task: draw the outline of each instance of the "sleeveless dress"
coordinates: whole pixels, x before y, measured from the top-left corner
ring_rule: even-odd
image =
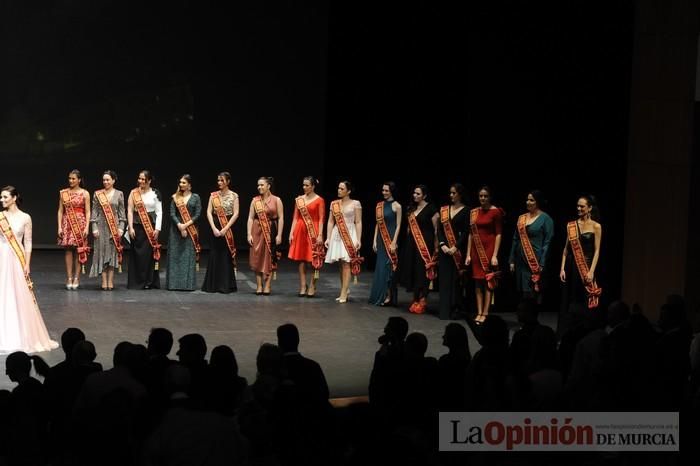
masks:
[[[268,250],[257,215],[255,213],[253,223],[251,230],[251,234],[253,238],[253,244],[250,250],[249,260],[251,269],[255,272],[262,273],[266,275],[272,273],[272,259]],[[267,199],[263,201],[265,214],[269,221],[271,229],[271,239],[273,252],[276,246],[275,241],[277,233],[277,222],[278,218],[277,205],[278,196],[270,195]]]
[[[384,242],[381,237],[381,233],[377,231],[377,255],[374,275],[369,297],[369,303],[375,305],[382,305],[386,298],[389,290],[391,289],[392,304],[396,305],[396,282],[392,268],[391,260],[385,247]],[[383,200],[383,215],[385,224],[390,237],[393,238],[397,227],[397,216],[392,208],[393,200],[389,201]]]
[[[294,209],[294,219],[296,222],[293,233],[293,240],[290,244],[290,248],[288,254],[288,258],[297,261],[312,262],[312,244],[309,240],[309,236],[306,224],[298,209],[295,204]],[[325,206],[325,201],[320,196],[305,205],[307,209],[318,234],[318,224],[324,222]]]
[[[230,293],[237,291],[237,286],[234,268],[231,256],[225,237],[215,237],[212,233],[206,272],[201,291],[210,292]],[[226,195],[221,196],[222,207],[228,222],[233,215],[234,203],[237,196],[234,192],[228,191]],[[213,221],[218,230],[224,227],[220,223],[215,211],[212,212]]]
[[[15,351],[22,351],[29,353],[48,351],[58,347],[58,343],[52,340],[49,335],[32,292],[28,287],[20,261],[3,233],[0,232],[0,353],[7,353]],[[23,250],[31,250],[32,242],[32,224],[31,217],[25,213],[20,213],[8,218],[13,233]]]
[[[76,215],[80,233],[85,230],[86,222],[86,218],[85,214],[86,208],[85,198],[81,189],[80,191],[70,191],[71,204]],[[58,241],[58,245],[64,247],[75,247],[79,245],[68,220],[68,215],[63,206],[62,205],[63,213],[61,226],[63,233],[62,237]]]
[[[350,262],[350,257],[341,238],[336,222],[333,227],[330,237],[328,251],[327,249],[325,263],[334,263],[341,260],[346,262]],[[355,225],[355,208],[361,208],[361,204],[358,200],[354,200],[348,204],[348,206],[343,208],[343,215],[348,231],[353,243],[357,243],[358,241]]]

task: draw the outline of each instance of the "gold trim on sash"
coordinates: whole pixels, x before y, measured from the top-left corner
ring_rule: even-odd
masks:
[[[77,215],[74,210],[71,201],[71,196],[70,189],[61,189],[60,194],[65,214],[72,232],[78,244],[76,249],[81,267],[81,272],[85,275],[85,264],[87,261],[90,248],[78,223]],[[84,196],[81,191],[81,196]]]
[[[479,234],[476,222],[480,208],[475,208],[470,211],[470,228],[472,236],[472,241],[473,241],[478,254],[480,263],[485,273],[485,277],[489,290],[495,290],[498,285],[498,280],[500,277],[500,271],[491,271],[490,264],[484,247]]]
[[[431,255],[421,231],[415,214],[412,212],[407,215],[410,229],[417,248],[425,265],[426,272],[426,276],[430,281],[430,289],[432,289],[432,283],[437,275],[436,265],[437,265],[436,255]]]
[[[139,188],[135,188],[132,192],[134,202],[134,206],[138,213],[150,245],[151,245],[153,252],[153,258],[155,261],[154,270],[159,270],[159,263],[161,246],[154,237],[154,229],[147,212]]]
[[[118,262],[118,270],[121,274],[122,270],[123,247],[121,243],[121,238],[118,231],[116,216],[108,199],[104,189],[102,189],[95,192],[95,196],[102,209],[106,219],[115,248],[117,252]]]
[[[314,270],[314,279],[318,279],[320,275],[320,270],[323,265],[326,253],[325,248],[323,244],[317,244],[317,239],[318,235],[314,224],[305,202],[304,196],[298,196],[295,200],[295,204],[306,227],[312,251],[312,267]]]
[[[440,210],[440,219],[447,241],[448,247],[452,248],[453,247],[457,248],[455,253],[452,256],[458,271],[462,270],[464,267],[464,263],[461,252],[457,246],[457,243],[455,234],[451,224],[450,211],[450,206],[442,206]]]
[[[398,264],[398,259],[396,251],[391,251],[391,246],[392,240],[388,231],[388,229],[385,223],[384,214],[384,200],[377,203],[375,210],[375,217],[378,229],[387,254],[391,262],[391,270],[396,271]]]
[[[216,191],[211,193],[212,206],[217,217],[221,228],[222,228],[229,222],[224,211],[220,191]],[[228,229],[224,235],[225,240],[230,253],[235,273],[237,269],[237,250],[235,244],[234,237],[231,229]]]
[[[17,257],[20,263],[25,279],[27,285],[36,305],[37,304],[33,289],[33,283],[28,275],[24,273],[26,266],[26,259],[22,248],[12,230],[9,220],[1,210],[0,212],[0,229]]]
[[[189,234],[195,250],[196,258],[196,271],[199,271],[199,262],[201,250],[201,245],[199,240],[198,231],[193,222],[186,229]],[[183,198],[184,197],[173,195],[173,199],[184,223],[192,222],[192,219]]]
[[[531,279],[533,286],[533,290],[536,292],[540,292],[541,268],[539,264],[535,253],[527,233],[527,214],[523,214],[519,216],[517,223],[517,231],[518,231],[522,249],[531,272]]]
[[[599,303],[599,298],[602,293],[602,288],[598,287],[595,279],[589,283],[586,278],[589,271],[589,268],[586,262],[584,253],[579,238],[579,229],[576,221],[567,222],[567,234],[574,258],[575,263],[579,273],[581,280],[585,287],[588,299],[588,308],[593,309],[597,307]]]
[[[357,277],[361,271],[360,266],[364,259],[357,250],[354,245],[344,218],[341,200],[337,199],[331,202],[331,212],[334,218],[340,236],[346,250],[350,258],[351,272],[354,278],[354,282],[357,283]]]
[[[265,212],[264,203],[261,196],[256,196],[253,200],[253,204],[256,215],[261,227],[261,229],[267,249],[271,259],[271,269],[273,277],[273,280],[276,279],[277,261],[281,258],[281,252],[277,251],[273,252],[273,246],[272,241],[270,220]]]

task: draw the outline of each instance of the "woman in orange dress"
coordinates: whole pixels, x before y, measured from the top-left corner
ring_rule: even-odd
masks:
[[[78,251],[79,239],[76,235],[81,235],[83,245],[87,245],[88,228],[90,223],[90,195],[88,191],[82,188],[82,177],[79,170],[75,169],[68,174],[68,186],[66,190],[70,198],[70,204],[77,220],[78,232],[73,231],[60,193],[59,192],[57,219],[58,227],[57,231],[58,245],[66,249],[64,255],[66,274],[66,290],[74,290],[78,288],[81,265],[79,261],[80,256]]]
[[[256,273],[256,295],[269,295],[271,291],[271,278],[277,262],[276,251],[282,240],[283,218],[283,205],[280,198],[272,194],[271,189],[273,181],[273,177],[259,177],[257,184],[257,188],[260,195],[251,200],[247,225],[247,236],[250,247],[250,255],[249,260],[251,269]],[[270,243],[268,246],[260,217],[269,225]],[[256,205],[260,205],[261,215],[256,212]]]
[[[298,266],[300,285],[299,297],[307,297],[311,298],[315,296],[317,278],[313,277],[307,286],[306,272],[307,266],[311,267],[314,246],[318,249],[323,247],[323,235],[325,208],[325,200],[314,192],[319,180],[311,176],[306,176],[303,180],[303,195],[296,198],[294,214],[289,237],[290,248],[288,254],[288,258],[299,262]],[[305,215],[307,215],[313,225],[311,231],[307,225]],[[306,210],[307,214],[302,214],[302,209]]]

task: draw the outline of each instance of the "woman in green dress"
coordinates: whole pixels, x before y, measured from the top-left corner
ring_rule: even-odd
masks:
[[[185,174],[180,178],[178,189],[172,196],[170,207],[170,218],[172,222],[169,235],[167,261],[167,270],[166,287],[170,290],[180,290],[191,291],[196,289],[196,266],[197,254],[192,237],[188,231],[188,227],[196,224],[202,210],[201,200],[198,194],[191,192],[191,175]],[[190,220],[184,220],[177,205],[178,201],[184,203],[190,216]]]

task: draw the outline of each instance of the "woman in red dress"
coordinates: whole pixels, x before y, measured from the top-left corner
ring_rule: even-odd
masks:
[[[288,258],[299,262],[298,267],[300,283],[300,290],[297,296],[311,298],[315,296],[317,278],[312,277],[311,282],[307,285],[306,273],[307,263],[310,268],[313,257],[312,245],[318,248],[324,247],[323,233],[325,209],[325,200],[314,192],[319,180],[311,176],[306,176],[303,180],[303,195],[296,198],[294,214],[289,237],[290,248],[288,254]],[[309,231],[305,215],[309,217],[314,227]],[[302,214],[302,209],[306,210],[306,214]]]
[[[488,315],[494,289],[489,288],[487,281],[487,273],[495,273],[498,269],[498,254],[501,242],[503,215],[503,210],[491,204],[492,193],[490,187],[484,186],[479,190],[479,199],[480,207],[473,209],[470,213],[470,231],[468,239],[467,254],[465,265],[471,266],[472,276],[475,281],[475,291],[477,306],[477,315],[474,320],[478,324],[483,323]],[[487,270],[485,270],[477,248],[477,239],[472,235],[475,227],[478,233],[478,238],[483,246]]]
[[[59,192],[57,219],[58,226],[57,231],[58,245],[65,248],[66,290],[73,290],[78,289],[80,270],[79,254],[77,250],[79,243],[75,233],[72,228],[60,194]],[[83,244],[87,244],[88,227],[90,223],[90,195],[88,191],[82,188],[82,178],[79,170],[75,169],[69,173],[67,191],[70,197],[70,204],[77,220],[78,228],[77,234],[82,235]]]

